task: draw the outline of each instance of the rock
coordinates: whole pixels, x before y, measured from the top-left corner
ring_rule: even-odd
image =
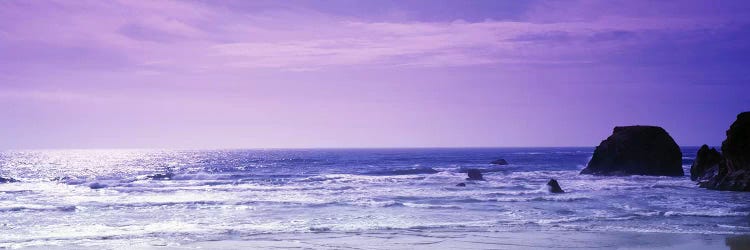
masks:
[[[467,185],[464,183],[459,183],[455,186],[460,187],[464,187]]]
[[[709,179],[714,173],[720,162],[722,158],[721,154],[714,148],[710,148],[704,144],[697,152],[695,160],[692,165],[690,170],[691,176],[691,180],[695,181],[701,179]]]
[[[484,180],[481,171],[477,169],[470,169],[467,171],[469,179],[468,177],[467,180]]]
[[[492,161],[491,164],[498,165],[508,165],[508,162],[504,159],[497,159],[499,160]]]
[[[55,177],[50,179],[50,181],[61,182],[66,182],[70,180],[71,180],[71,178],[66,176],[62,176],[64,177]]]
[[[730,250],[745,250],[750,249],[750,235],[738,235],[740,236],[727,237],[725,240],[725,245],[730,247]]]
[[[94,183],[90,183],[89,186],[92,189],[97,189],[106,188],[107,186],[107,185],[96,182],[92,182]]]
[[[672,138],[663,128],[655,126],[623,126],[625,127],[614,127],[613,134],[596,147],[592,158],[586,168],[582,170],[580,174],[607,175],[640,175],[663,176],[683,176],[682,161],[682,154],[679,147]]]
[[[18,180],[8,177],[0,177],[0,183],[8,183],[19,182]]]
[[[550,179],[548,183],[547,184],[548,187],[550,192],[553,193],[564,193],[564,190],[559,186],[558,182],[554,179]]]
[[[174,174],[170,172],[166,172],[168,173],[160,173],[147,176],[148,179],[157,180],[169,180],[173,178]]]
[[[699,186],[717,190],[742,191],[750,191],[750,112],[743,112],[738,115],[736,120],[726,132],[726,138],[722,144],[722,158],[715,171],[703,176]]]

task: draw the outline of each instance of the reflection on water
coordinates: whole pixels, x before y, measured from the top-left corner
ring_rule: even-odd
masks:
[[[688,177],[600,177],[577,174],[592,154],[592,148],[502,148],[494,149],[244,150],[194,151],[137,150],[43,151],[0,152],[0,176],[11,177],[21,181],[0,184],[0,247],[31,246],[80,243],[93,240],[183,243],[242,238],[259,234],[327,233],[333,235],[353,233],[373,234],[384,231],[413,232],[430,236],[442,231],[446,234],[476,234],[523,231],[637,233],[679,233],[713,235],[734,235],[750,233],[750,193],[720,192],[698,188]],[[472,168],[483,169],[485,181],[466,181],[466,170]],[[550,177],[557,179],[566,193],[550,194],[545,186]],[[499,158],[505,158],[510,164],[501,166],[488,164]],[[683,149],[686,160],[694,157],[695,149]],[[466,182],[465,188],[455,185]]]

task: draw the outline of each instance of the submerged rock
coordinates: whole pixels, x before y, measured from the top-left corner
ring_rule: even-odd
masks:
[[[679,147],[672,138],[663,128],[655,126],[625,126],[614,128],[613,133],[596,148],[592,158],[586,168],[582,170],[580,174],[607,175],[640,175],[663,176],[683,176],[682,161],[682,154]]]
[[[0,183],[8,183],[19,182],[18,180],[8,177],[0,177]]]
[[[467,180],[484,180],[481,171],[478,169],[469,169],[467,172],[468,176]]]
[[[460,187],[464,187],[467,185],[464,183],[459,183],[455,186]]]
[[[147,176],[148,179],[157,180],[169,180],[173,178],[174,176],[174,174],[170,172],[166,172],[168,173],[160,173]]]
[[[726,132],[726,138],[722,143],[722,157],[717,167],[715,167],[715,174],[705,174],[700,181],[700,186],[711,189],[737,191],[750,191],[750,112],[743,112],[738,115],[736,120]]]
[[[721,154],[714,148],[710,148],[704,144],[697,152],[695,160],[692,165],[690,170],[691,176],[691,180],[695,181],[702,179],[710,179],[714,175],[715,175],[722,158]]]
[[[508,162],[504,159],[497,159],[499,160],[492,161],[491,164],[498,165],[508,165]]]
[[[94,189],[99,189],[108,187],[108,185],[96,182],[89,184],[89,188]]]
[[[55,177],[50,179],[50,181],[58,182],[62,182],[65,183],[69,182],[73,180],[73,178],[67,176],[63,176],[61,177]]]
[[[560,187],[558,182],[554,179],[550,179],[548,183],[547,184],[548,187],[550,192],[553,193],[564,193],[564,190]]]

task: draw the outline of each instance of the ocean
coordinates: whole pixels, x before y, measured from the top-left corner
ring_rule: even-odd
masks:
[[[360,237],[418,235],[432,240],[465,234],[486,235],[528,232],[562,235],[578,232],[589,234],[679,234],[728,236],[750,234],[750,193],[713,191],[700,188],[689,178],[689,169],[698,147],[683,147],[683,166],[687,175],[683,177],[626,176],[618,177],[578,175],[593,154],[593,147],[580,148],[298,149],[238,150],[107,150],[7,151],[0,153],[0,176],[14,178],[20,181],[0,184],[0,247],[100,246],[187,246],[209,242],[231,242],[262,238],[269,245],[295,242],[296,238],[327,237],[328,241],[346,235]],[[566,193],[550,194],[545,185],[550,178],[556,178]],[[466,169],[482,169],[485,181],[467,181]],[[392,248],[413,248],[425,242],[400,238],[402,244]],[[301,248],[339,248],[334,245],[306,245]],[[489,162],[501,158],[507,160],[510,165],[493,165]]]

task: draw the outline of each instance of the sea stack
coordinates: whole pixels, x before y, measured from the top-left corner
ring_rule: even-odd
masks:
[[[682,154],[679,147],[672,138],[663,128],[656,126],[619,126],[614,128],[613,134],[603,141],[597,146],[591,159],[586,168],[582,170],[580,174],[605,175],[639,175],[662,176],[683,176],[682,161]]]
[[[714,148],[710,148],[705,144],[701,146],[696,155],[696,157],[692,165],[690,170],[691,176],[691,180],[695,181],[697,180],[710,179],[714,175],[718,169],[718,165],[722,158],[721,154]]]
[[[722,143],[720,160],[717,165],[709,166],[703,166],[708,168],[699,179],[701,187],[718,190],[741,191],[750,191],[750,112],[743,112],[738,115],[736,120],[726,132],[726,138]]]

